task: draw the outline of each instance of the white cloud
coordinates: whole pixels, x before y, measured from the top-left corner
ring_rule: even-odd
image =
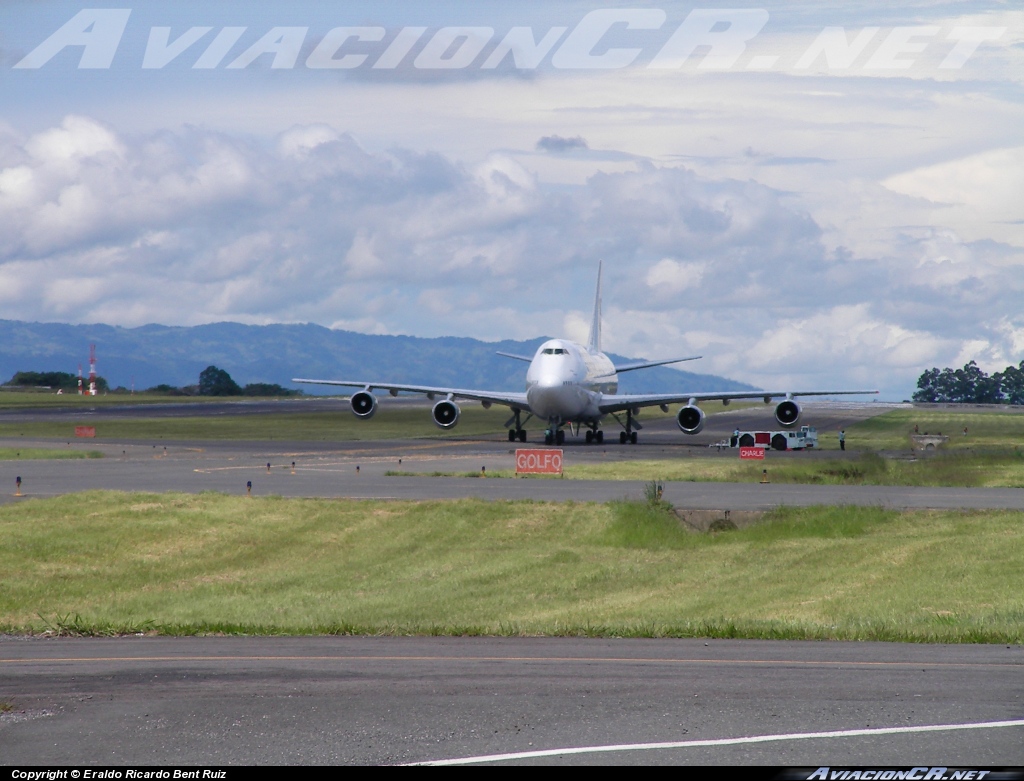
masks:
[[[1024,145],[1010,148],[995,149],[916,169],[887,178],[881,184],[896,192],[926,200],[940,206],[949,205],[963,207],[960,219],[967,217],[970,224],[985,232],[985,227],[992,223],[1009,222],[1020,224],[1024,219]],[[1024,225],[1016,230],[1018,246],[1024,247]]]
[[[668,258],[664,258],[648,269],[645,279],[646,284],[651,289],[653,294],[660,297],[675,295],[685,290],[699,286],[704,274],[705,264],[694,262],[681,262]]]
[[[635,161],[628,170],[598,172],[574,187],[545,185],[516,157],[494,153],[471,167],[439,154],[401,149],[371,153],[345,133],[322,126],[289,128],[271,145],[193,128],[127,137],[91,120],[76,118],[4,148],[0,172],[0,278],[5,316],[20,319],[185,324],[230,320],[252,323],[311,321],[377,333],[462,334],[485,338],[530,338],[544,333],[586,340],[596,262],[605,260],[605,348],[621,354],[655,357],[704,353],[705,361],[685,367],[773,386],[792,383],[910,388],[923,366],[945,364],[982,342],[989,360],[1014,359],[1024,326],[1016,311],[1024,286],[1015,272],[1021,258],[1002,244],[969,241],[950,228],[906,227],[881,245],[886,254],[860,256],[830,245],[829,234],[786,193],[752,181],[702,175],[686,167]],[[77,162],[63,167],[29,150],[56,148]],[[884,366],[886,384],[870,379]]]
[[[24,147],[34,160],[44,166],[57,167],[65,167],[107,153],[119,158],[124,155],[124,146],[110,130],[87,118],[78,116],[67,116],[59,128],[54,128],[40,133],[28,140]]]
[[[304,157],[312,150],[323,144],[339,140],[340,135],[335,129],[323,124],[296,126],[282,133],[278,141],[278,147],[282,155],[289,157]]]

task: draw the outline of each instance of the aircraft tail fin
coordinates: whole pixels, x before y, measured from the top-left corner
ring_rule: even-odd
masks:
[[[603,262],[599,262],[598,276],[593,315],[590,333],[587,346],[590,351],[595,353],[601,351],[601,280]]]

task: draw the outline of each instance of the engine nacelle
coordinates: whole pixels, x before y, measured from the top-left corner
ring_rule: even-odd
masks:
[[[359,391],[351,396],[350,403],[351,409],[354,415],[361,419],[371,419],[377,410],[377,400],[375,396],[368,391]]]
[[[443,429],[448,429],[452,428],[457,424],[460,414],[460,409],[457,404],[450,400],[442,400],[433,406],[431,414],[434,422],[437,426]]]
[[[779,424],[785,427],[792,427],[799,421],[801,414],[801,408],[795,401],[788,399],[778,404],[774,413],[775,418]]]
[[[681,431],[687,434],[692,435],[699,433],[704,427],[705,419],[705,415],[701,408],[694,405],[688,405],[681,408],[677,414],[677,424]]]

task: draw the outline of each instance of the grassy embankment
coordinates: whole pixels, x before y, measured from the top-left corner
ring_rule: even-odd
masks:
[[[406,502],[252,499],[219,495],[150,495],[95,492],[0,507],[0,627],[9,631],[54,630],[89,634],[121,631],[286,633],[499,634],[874,639],[931,642],[1024,642],[1023,526],[1018,514],[999,512],[896,512],[873,508],[780,509],[752,528],[715,534],[688,533],[665,508],[637,503]]]

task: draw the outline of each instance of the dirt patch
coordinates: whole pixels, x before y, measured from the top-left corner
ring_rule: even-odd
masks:
[[[764,515],[763,511],[698,510],[674,509],[674,513],[685,527],[700,532],[734,530],[752,525],[760,521]]]

